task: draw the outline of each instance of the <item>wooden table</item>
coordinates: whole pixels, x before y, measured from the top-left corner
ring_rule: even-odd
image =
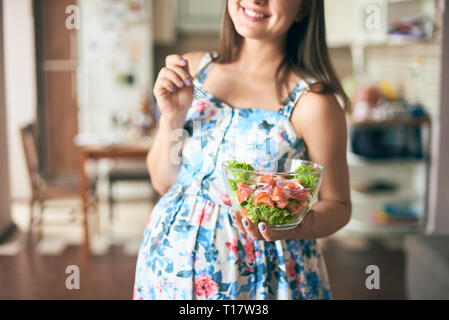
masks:
[[[88,202],[89,180],[86,170],[86,162],[89,160],[112,159],[122,159],[145,160],[149,151],[148,147],[137,145],[112,145],[108,146],[94,145],[84,145],[79,147],[80,149],[79,173],[80,181],[80,189],[82,204],[84,235],[84,252],[87,259],[90,255],[89,229],[88,226]]]

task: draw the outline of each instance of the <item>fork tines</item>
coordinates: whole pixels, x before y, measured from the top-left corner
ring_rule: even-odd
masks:
[[[200,88],[198,86],[194,85],[194,96],[198,99],[203,100],[207,100],[207,96],[205,92]]]

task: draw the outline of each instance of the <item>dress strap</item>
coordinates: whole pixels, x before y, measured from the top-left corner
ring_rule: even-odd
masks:
[[[197,69],[196,78],[198,82],[202,85],[212,65],[211,63],[214,59],[218,57],[218,52],[207,52],[201,59]]]
[[[308,77],[307,81],[301,79],[289,94],[287,98],[284,102],[281,112],[284,115],[289,119],[290,119],[292,113],[300,98],[304,92],[310,85],[315,83],[316,81]]]

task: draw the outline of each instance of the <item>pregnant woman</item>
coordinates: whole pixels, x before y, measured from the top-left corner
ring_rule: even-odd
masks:
[[[158,132],[148,158],[148,167],[155,189],[163,195],[154,208],[146,227],[138,256],[133,299],[331,299],[331,294],[324,259],[315,239],[332,235],[349,222],[351,211],[346,153],[346,127],[344,109],[348,107],[348,100],[331,65],[325,40],[324,0],[227,0],[224,10],[220,51],[212,53],[199,52],[169,56],[155,83],[154,92],[161,114]],[[296,229],[285,231],[273,231],[264,223],[255,226],[245,219],[241,220],[230,208],[220,165],[229,158],[244,161],[258,167],[262,164],[277,162],[281,172],[284,159],[308,159],[326,167],[319,199],[312,211]],[[205,94],[205,99],[194,97],[194,86],[200,87]],[[181,143],[175,139],[185,132]]]

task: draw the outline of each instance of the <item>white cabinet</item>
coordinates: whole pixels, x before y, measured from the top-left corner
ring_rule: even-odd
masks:
[[[153,0],[153,21],[154,43],[158,45],[175,45],[178,39],[178,33],[186,35],[196,35],[205,33],[218,35],[220,33],[222,13],[224,1],[220,0],[216,0],[212,1],[208,0]]]
[[[354,41],[356,28],[356,8],[357,0],[325,0],[325,9],[326,29],[328,45],[331,47],[336,47],[349,45]]]
[[[404,38],[388,36],[388,29],[391,24],[404,18],[423,17],[427,18],[431,21],[435,22],[438,10],[439,2],[435,0],[331,0],[325,0],[325,12],[327,28],[326,28],[329,47],[348,46],[354,44],[370,45],[375,44],[396,43]]]
[[[386,40],[387,32],[388,0],[325,0],[325,12],[327,39],[329,47],[334,47],[349,46],[355,43],[365,43],[382,42]]]
[[[176,40],[176,34],[177,12],[177,0],[153,0],[153,24],[154,44],[173,44]]]
[[[357,0],[355,9],[356,11],[355,15],[356,19],[355,34],[354,42],[359,43],[368,44],[385,42],[387,40],[388,24],[388,0]]]
[[[220,33],[222,12],[225,1],[219,0],[178,0],[178,30],[185,33],[199,32],[216,33]]]

